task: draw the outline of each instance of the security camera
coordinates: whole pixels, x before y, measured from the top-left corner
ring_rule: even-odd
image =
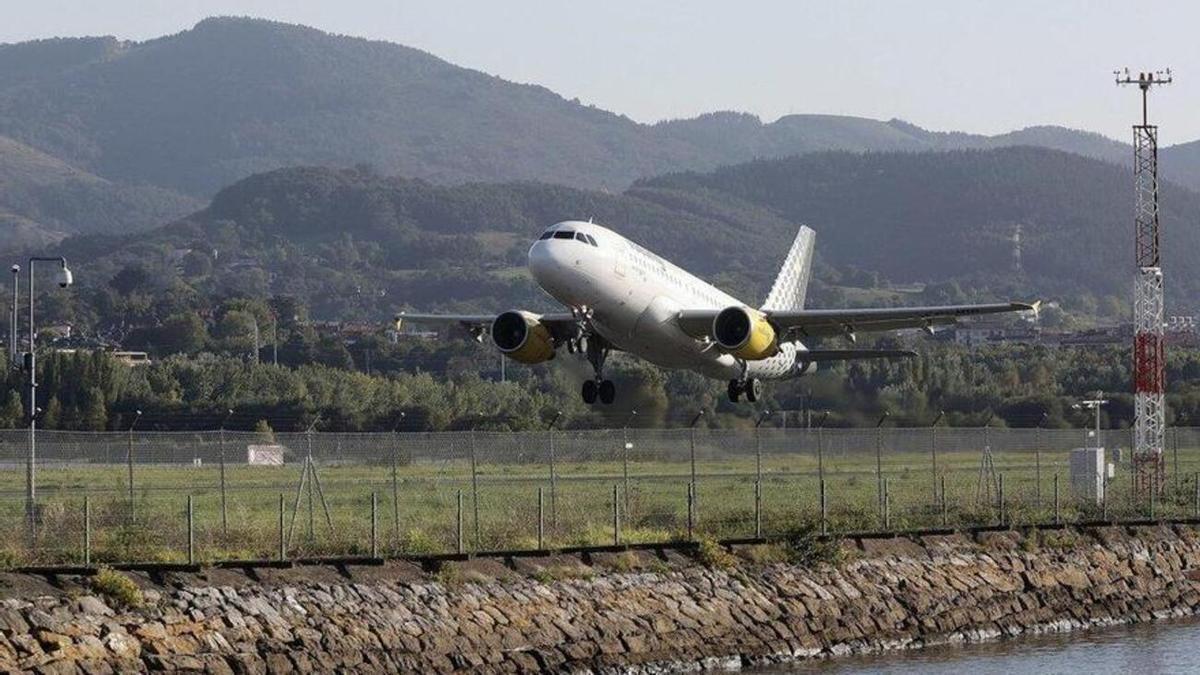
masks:
[[[20,270],[20,266],[16,264],[15,264],[11,266],[11,271],[15,274],[19,272]]]
[[[56,276],[56,281],[61,288],[66,288],[72,285],[73,281],[73,276],[71,270],[64,265],[59,271],[59,272]]]

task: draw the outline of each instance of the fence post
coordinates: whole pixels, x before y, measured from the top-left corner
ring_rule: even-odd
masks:
[[[890,530],[891,525],[890,516],[890,492],[888,479],[884,476],[883,481],[883,525],[885,531]]]
[[[945,477],[943,474],[939,479],[941,498],[940,502],[941,518],[941,523],[943,528],[948,527],[948,505],[945,486]]]
[[[1059,476],[1057,472],[1054,475],[1053,486],[1054,508],[1054,524],[1061,524],[1061,519],[1059,497]]]
[[[1042,440],[1042,421],[1036,429],[1035,446],[1035,499],[1036,509],[1040,512],[1042,504],[1041,483],[1041,469],[1040,460]]]
[[[821,513],[821,534],[824,535],[828,534],[828,510],[826,486],[824,478],[819,478],[820,511]]]
[[[284,527],[285,517],[285,496],[281,492],[279,496],[278,513],[278,557],[280,561],[286,560],[285,525]]]
[[[628,439],[628,423],[622,430],[622,459],[623,491],[624,509],[626,518],[629,518],[629,476],[628,453],[631,445]]]
[[[189,494],[186,501],[187,523],[187,557],[189,565],[195,565],[194,534],[194,519],[193,496]]]
[[[393,444],[391,456],[391,480],[393,523],[393,528],[394,546],[399,547],[400,539],[400,528],[398,498],[398,468],[399,434],[394,431],[395,441]]]
[[[374,490],[371,494],[371,523],[370,532],[371,554],[371,558],[378,558],[378,532],[377,528],[378,522],[377,513],[378,509],[377,498],[377,494]]]
[[[476,434],[473,428],[470,433],[470,455],[472,486],[473,532],[474,550],[480,550],[480,530],[479,507],[478,482],[477,462],[476,453]]]
[[[556,471],[556,466],[555,437],[553,427],[548,430],[549,438],[549,459],[550,481],[550,515],[551,529],[557,533],[558,522],[557,517],[556,488],[557,484]]]
[[[128,494],[128,517],[131,525],[134,519],[135,506],[134,487],[133,445],[133,427],[131,426],[127,433],[127,472]]]
[[[612,493],[613,498],[612,503],[613,542],[613,546],[620,545],[620,525],[619,486],[614,483]]]
[[[1154,520],[1156,517],[1156,494],[1159,487],[1157,475],[1157,470],[1150,477],[1149,513],[1150,520]]]
[[[687,535],[688,541],[694,541],[694,515],[693,511],[694,505],[694,483],[689,482],[687,488]]]
[[[1194,518],[1200,518],[1200,473],[1194,473]]]
[[[227,501],[226,468],[225,431],[223,427],[219,433],[219,471],[222,536],[228,537]]]
[[[463,513],[463,493],[462,489],[458,489],[457,494],[456,538],[456,552],[461,555],[465,552],[464,542]]]
[[[1005,511],[1004,482],[1004,474],[999,472],[997,487],[998,496],[999,526],[1004,527],[1006,522]]]
[[[90,497],[85,494],[83,503],[84,511],[84,552],[84,567],[91,567],[91,516]]]
[[[755,509],[755,538],[762,538],[763,534],[762,529],[762,488],[761,479],[755,481],[754,487]]]
[[[539,550],[544,550],[544,512],[543,487],[539,486],[537,489],[537,544]]]
[[[882,425],[891,414],[885,410],[877,422],[875,429],[876,431],[876,462],[877,484],[877,499],[878,513],[882,518],[884,507],[884,480],[882,470]]]
[[[1192,518],[1200,518],[1200,473],[1192,473],[1192,481],[1195,487],[1195,495],[1192,499]]]
[[[938,481],[937,446],[937,424],[943,416],[939,413],[938,417],[930,427],[930,446],[933,476],[933,502],[936,506],[938,502]]]

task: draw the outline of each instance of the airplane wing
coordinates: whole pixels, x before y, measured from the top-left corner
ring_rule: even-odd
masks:
[[[852,338],[858,332],[875,332],[911,328],[931,329],[935,326],[955,324],[960,317],[1021,311],[1036,311],[1039,303],[1008,302],[990,304],[895,308],[766,310],[763,314],[783,340],[791,340],[812,337],[844,335]],[[683,331],[699,339],[711,337],[713,321],[720,310],[682,310],[676,320]]]
[[[463,329],[476,338],[481,338],[489,329],[498,314],[435,314],[400,312],[395,316],[395,329],[400,330],[404,323],[444,326]],[[559,313],[535,314],[541,323],[547,326],[556,339],[564,338],[573,335],[579,321],[569,313]]]

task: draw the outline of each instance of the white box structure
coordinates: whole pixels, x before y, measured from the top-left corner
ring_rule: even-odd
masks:
[[[1104,496],[1106,467],[1105,462],[1105,450],[1101,448],[1082,448],[1071,450],[1069,469],[1072,494],[1078,499],[1085,499],[1100,504]]]
[[[262,444],[256,445],[252,444],[247,446],[247,464],[251,465],[272,466],[283,466],[284,462],[285,446],[276,444]]]

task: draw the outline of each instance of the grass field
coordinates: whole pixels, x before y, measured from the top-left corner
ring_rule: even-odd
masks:
[[[0,564],[75,562],[83,559],[85,495],[89,504],[92,561],[183,560],[187,554],[187,498],[192,497],[195,555],[202,560],[278,556],[281,494],[287,555],[362,554],[370,552],[372,493],[376,497],[377,547],[383,554],[449,552],[458,548],[460,491],[463,547],[468,550],[537,548],[540,487],[543,547],[613,543],[615,488],[621,542],[668,540],[688,537],[688,490],[693,468],[687,434],[633,444],[625,453],[611,433],[560,445],[556,455],[538,437],[486,436],[466,447],[461,436],[435,450],[383,448],[374,454],[353,453],[349,442],[313,451],[320,489],[300,491],[304,456],[290,454],[286,466],[255,466],[229,462],[224,469],[224,492],[219,463],[151,462],[164,453],[134,461],[131,501],[128,464],[120,462],[120,445],[73,460],[48,461],[38,472],[38,535],[33,546],[26,527],[23,466],[0,469]],[[752,435],[705,437],[696,449],[694,533],[723,537],[753,536],[759,528],[768,534],[821,523],[821,479],[825,485],[825,525],[832,531],[998,524],[1046,523],[1055,517],[1055,478],[1061,520],[1148,517],[1151,504],[1133,499],[1131,467],[1119,462],[1103,505],[1073,498],[1068,481],[1068,450],[1031,448],[1023,441],[992,452],[993,471],[981,471],[983,441],[960,434],[943,440],[934,472],[932,452],[919,452],[913,439],[887,438],[903,452],[880,444],[879,471],[872,433],[829,437],[823,448],[789,436],[770,437],[759,459]],[[1154,507],[1156,516],[1191,516],[1196,506],[1194,472],[1200,471],[1200,444],[1187,444],[1167,454],[1168,481]],[[886,479],[886,505],[881,507],[880,490]]]

